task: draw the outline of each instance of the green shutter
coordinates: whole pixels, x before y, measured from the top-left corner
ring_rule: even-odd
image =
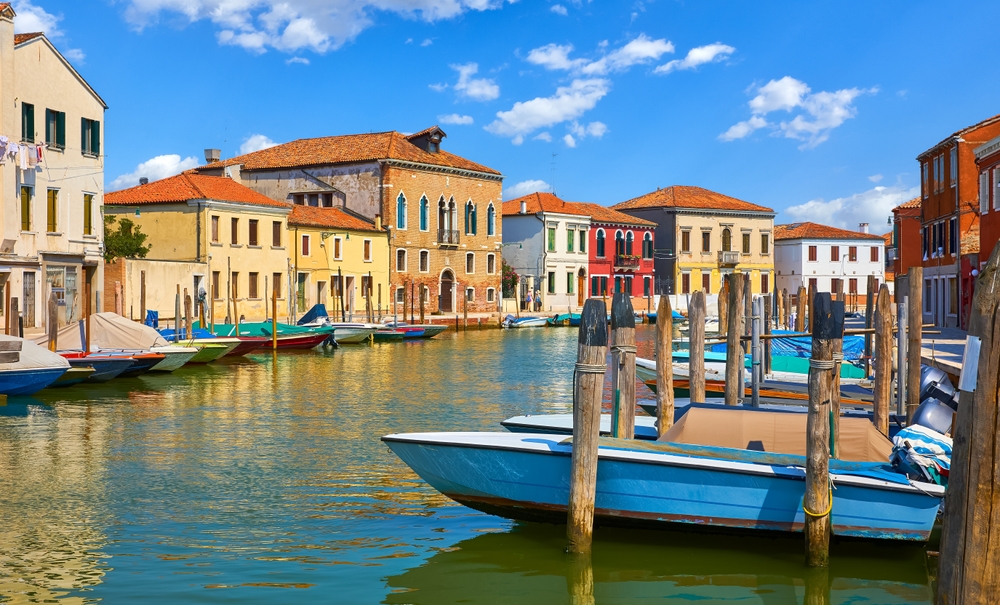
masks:
[[[80,147],[82,153],[87,153],[89,145],[89,120],[86,118],[81,118],[81,149]]]
[[[58,147],[65,148],[66,144],[65,127],[65,112],[56,112],[56,143]]]
[[[92,126],[91,133],[91,152],[94,154],[99,156],[101,152],[100,145],[100,122],[95,120],[91,122]]]
[[[54,126],[54,122],[53,118],[55,113],[51,110],[47,109],[45,117],[45,142],[51,144],[53,141],[53,137],[52,126]]]
[[[26,142],[34,142],[34,105],[27,103],[22,103],[22,140]]]

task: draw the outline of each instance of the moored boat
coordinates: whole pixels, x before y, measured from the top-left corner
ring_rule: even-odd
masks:
[[[84,351],[75,352],[68,351],[59,353],[68,361],[71,366],[78,367],[91,367],[95,372],[86,378],[84,382],[107,382],[119,376],[133,365],[134,361],[129,354],[115,354],[109,353],[89,355]]]
[[[94,368],[87,366],[77,366],[79,367],[70,366],[65,373],[49,385],[48,388],[58,388],[71,386],[83,382],[95,372]]]
[[[147,372],[166,358],[164,354],[148,352],[144,353],[135,353],[131,354],[134,363],[122,373],[121,372],[120,377],[133,377],[138,376]]]
[[[288,325],[278,323],[277,327],[278,335],[278,349],[310,349],[322,344],[333,335],[334,329],[328,326],[309,327]],[[227,324],[215,324],[214,333],[219,336],[228,337],[241,337],[245,336],[262,337],[270,339],[272,335],[272,324],[268,322],[251,322],[253,323]]]
[[[164,359],[152,367],[149,371],[156,372],[173,372],[186,364],[199,352],[198,348],[192,347],[169,345],[152,347],[151,352],[164,355]]]
[[[548,325],[548,318],[544,317],[523,317],[518,319],[511,315],[509,315],[504,319],[503,326],[510,329],[519,328],[544,327]]]
[[[380,328],[375,324],[340,322],[333,322],[326,325],[333,328],[333,337],[337,344],[357,344],[367,342],[371,339],[371,335]]]
[[[0,395],[29,395],[49,386],[62,376],[70,367],[69,362],[62,357],[32,342],[14,336],[0,335],[0,341],[3,345],[4,356],[17,360],[0,363]]]
[[[405,335],[404,330],[393,328],[391,329],[380,329],[373,333],[373,342],[387,342],[400,341],[404,340]]]
[[[438,324],[409,324],[406,322],[386,322],[385,327],[391,329],[398,329],[403,331],[404,336],[404,340],[421,339],[429,339],[447,330],[449,326]]]

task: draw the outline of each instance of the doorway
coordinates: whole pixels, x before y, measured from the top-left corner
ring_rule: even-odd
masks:
[[[35,327],[36,281],[36,277],[35,272],[24,271],[22,275],[23,289],[23,325],[26,329]]]
[[[579,271],[577,278],[577,306],[583,307],[586,296],[586,271],[582,267]]]
[[[442,312],[449,313],[453,311],[453,300],[454,278],[451,270],[445,270],[442,274],[441,279],[439,308]]]
[[[355,311],[355,302],[354,295],[355,285],[354,276],[344,276],[344,298],[345,296],[344,305],[346,306],[347,312],[350,317],[349,321],[353,321],[353,314]]]

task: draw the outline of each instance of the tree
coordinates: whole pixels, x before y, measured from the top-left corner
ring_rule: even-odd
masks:
[[[144,258],[150,249],[152,245],[144,245],[147,235],[142,233],[137,225],[128,218],[123,218],[119,221],[115,216],[105,216],[104,224],[104,258],[107,263],[113,263],[119,258]],[[113,228],[117,222],[117,229]]]
[[[502,289],[504,298],[514,298],[516,295],[516,287],[519,280],[519,276],[509,264],[504,260],[502,262]]]

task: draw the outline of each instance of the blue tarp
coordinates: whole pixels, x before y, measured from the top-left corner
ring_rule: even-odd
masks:
[[[297,321],[297,325],[302,325],[310,323],[320,318],[328,317],[328,314],[324,304],[316,304],[304,315]]]
[[[771,340],[772,356],[783,356],[807,358],[811,357],[812,343],[812,337],[796,337],[776,339]],[[860,360],[864,354],[864,336],[848,335],[843,338],[843,349],[844,359],[849,361]],[[711,352],[726,352],[726,344],[715,344],[711,348]],[[785,330],[775,330],[772,334],[791,334],[796,333]]]
[[[145,321],[145,325],[155,328],[158,328],[158,311],[152,310],[147,310],[146,315]]]
[[[215,335],[208,331],[198,328],[192,328],[192,338],[202,339],[203,338],[215,338]],[[173,328],[164,328],[157,331],[167,340],[173,342],[175,331]],[[180,336],[180,339],[186,339],[185,332],[182,328]]]

